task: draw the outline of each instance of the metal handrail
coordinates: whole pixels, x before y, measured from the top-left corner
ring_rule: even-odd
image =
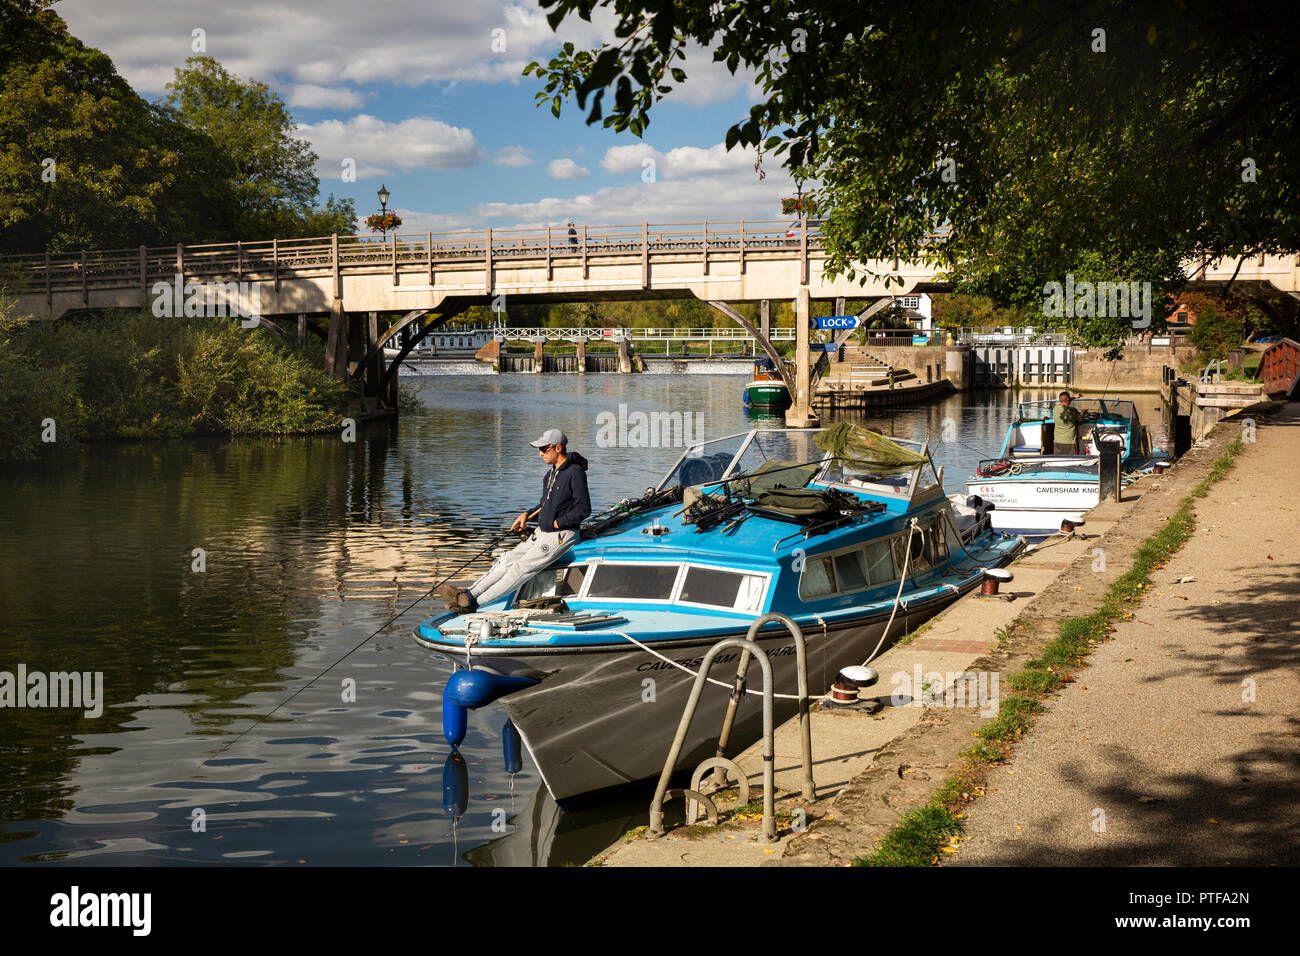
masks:
[[[804,799],[812,802],[816,797],[812,773],[811,736],[805,638],[797,623],[783,613],[769,613],[755,620],[749,628],[746,639],[730,638],[717,642],[703,658],[657,786],[649,814],[649,832],[653,837],[663,834],[663,804],[669,793],[668,784],[675,769],[713,661],[719,652],[730,647],[743,648],[714,761],[725,757],[724,751],[732,730],[738,705],[745,692],[744,684],[751,656],[756,657],[763,673],[763,748],[764,800],[762,834],[763,843],[776,840],[774,804],[774,742],[772,668],[770,662],[755,639],[764,624],[778,622],[783,624],[795,639],[799,720],[801,737],[803,778],[801,790]],[[689,798],[700,798],[701,794],[691,791],[682,793]]]

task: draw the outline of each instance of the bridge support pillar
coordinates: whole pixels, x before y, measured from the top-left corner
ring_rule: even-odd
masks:
[[[306,348],[307,340],[307,318],[305,313],[298,313],[297,319],[298,347],[301,351]]]
[[[632,364],[629,351],[629,344],[627,339],[619,339],[617,343],[618,353],[618,371],[623,374],[629,374],[632,370]]]
[[[333,377],[342,379],[347,377],[348,338],[348,323],[342,300],[336,297],[331,304],[328,335],[326,345],[326,372]]]
[[[376,347],[379,340],[378,312],[368,312],[365,332],[365,353],[369,354],[370,358],[364,371],[364,385],[366,394],[376,397],[382,397],[383,389],[384,353]]]
[[[534,350],[533,373],[539,374],[543,372],[544,368],[544,354],[545,338],[539,338],[534,341]]]
[[[810,291],[804,284],[798,290],[795,301],[796,348],[794,392],[790,409],[786,413],[786,427],[799,428],[810,427],[817,419],[810,406]]]
[[[575,341],[576,355],[576,371],[581,374],[586,372],[586,361],[585,357],[586,339],[578,339]]]
[[[762,336],[765,340],[770,341],[771,313],[770,302],[767,298],[760,301],[760,329]]]

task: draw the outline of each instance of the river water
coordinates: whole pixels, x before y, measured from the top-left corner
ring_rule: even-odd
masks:
[[[354,444],[328,437],[85,445],[55,460],[0,469],[0,672],[103,672],[102,715],[87,717],[82,709],[0,708],[0,864],[28,862],[117,865],[236,862],[267,865],[480,865],[579,864],[645,817],[649,795],[635,792],[572,814],[555,809],[526,753],[520,773],[505,772],[499,735],[506,718],[498,705],[473,712],[464,746],[469,800],[459,816],[444,810],[444,774],[450,751],[441,734],[440,695],[450,665],[409,640],[411,629],[437,605],[428,599],[387,627],[382,626],[437,581],[481,551],[514,515],[537,502],[543,468],[528,441],[557,426],[590,461],[589,484],[597,512],[656,483],[682,452],[676,432],[659,436],[669,447],[602,447],[601,427],[636,441],[637,413],[674,413],[695,439],[742,432],[758,423],[742,408],[738,375],[466,375],[403,378],[418,387],[426,410],[360,429]],[[949,492],[961,490],[977,459],[996,454],[1017,401],[1052,397],[1032,391],[965,394],[891,415],[854,418],[902,438],[932,436]],[[1158,448],[1164,443],[1156,395],[1132,397]],[[379,634],[309,687],[305,683],[381,627]],[[296,691],[298,695],[260,726],[249,727]],[[457,578],[487,566],[480,558]]]

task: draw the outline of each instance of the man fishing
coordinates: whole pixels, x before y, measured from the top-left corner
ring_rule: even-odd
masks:
[[[467,589],[459,589],[447,582],[438,588],[438,593],[448,601],[448,608],[462,613],[475,611],[480,604],[491,603],[515,589],[522,580],[551,564],[571,547],[578,537],[578,528],[591,512],[586,476],[588,462],[582,455],[567,450],[567,435],[555,428],[546,430],[532,445],[537,448],[542,459],[549,467],[543,480],[541,503],[532,513],[524,512],[517,516],[511,526],[512,531],[524,531],[530,518],[537,517],[537,526],[532,535],[509,552],[497,559],[487,572]]]

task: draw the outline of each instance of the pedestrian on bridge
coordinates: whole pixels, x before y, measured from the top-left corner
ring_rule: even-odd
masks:
[[[576,251],[578,246],[577,237],[577,233],[574,220],[570,220],[568,223],[568,242],[571,250]]]
[[[523,512],[512,522],[511,531],[524,531],[531,517],[537,517],[537,527],[527,539],[497,560],[484,575],[465,590],[446,583],[437,592],[448,601],[448,608],[462,613],[475,611],[480,604],[490,603],[514,591],[522,581],[553,563],[573,546],[578,537],[580,525],[591,513],[586,474],[589,462],[580,454],[567,450],[567,437],[560,429],[547,429],[533,444],[549,467],[543,479],[541,502],[533,512]]]

